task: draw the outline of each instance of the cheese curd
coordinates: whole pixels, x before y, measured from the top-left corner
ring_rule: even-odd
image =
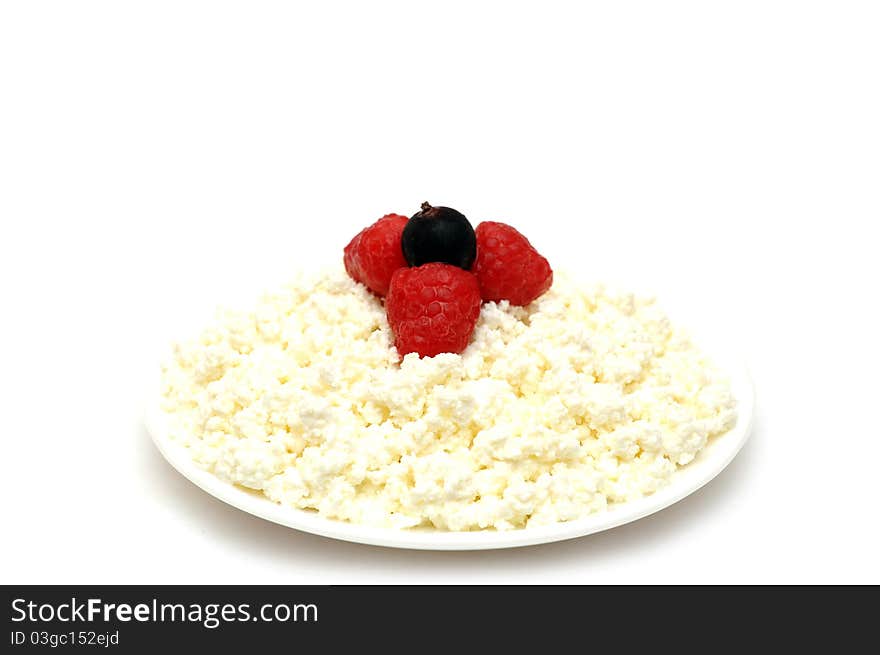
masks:
[[[163,402],[174,438],[188,447],[195,462],[224,480],[260,491],[275,502],[356,523],[402,528],[429,526],[446,530],[513,529],[575,519],[651,493],[666,484],[677,468],[690,462],[709,440],[731,428],[736,420],[735,403],[727,383],[716,376],[706,359],[650,299],[610,292],[601,286],[583,286],[558,273],[553,288],[526,308],[485,302],[469,346],[464,352],[420,359],[415,353],[399,359],[381,301],[339,269],[299,278],[279,292],[264,297],[252,313],[227,312],[196,341],[176,346],[163,374]]]

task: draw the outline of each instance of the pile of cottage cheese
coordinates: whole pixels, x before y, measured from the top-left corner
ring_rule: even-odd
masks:
[[[278,503],[361,524],[405,528],[427,525],[446,530],[515,529],[574,519],[653,492],[666,484],[677,468],[690,462],[708,440],[730,429],[737,420],[732,392],[688,339],[675,329],[652,300],[610,292],[600,286],[582,286],[560,274],[549,291],[525,308],[490,302],[483,306],[471,343],[462,354],[399,358],[381,301],[339,269],[299,278],[279,292],[264,297],[251,313],[226,313],[196,341],[178,345],[163,374],[163,403],[175,439],[188,447],[194,461],[224,480],[257,490]]]

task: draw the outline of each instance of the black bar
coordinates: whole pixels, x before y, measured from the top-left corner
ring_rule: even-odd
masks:
[[[7,586],[0,588],[6,623],[0,653],[78,650],[125,652],[155,652],[160,649],[217,648],[223,652],[272,653],[301,651],[306,645],[330,654],[338,652],[354,640],[363,642],[363,652],[412,652],[443,644],[469,651],[479,642],[496,647],[511,640],[520,647],[532,642],[541,653],[551,646],[592,650],[608,640],[627,653],[640,641],[655,651],[677,649],[707,633],[721,640],[707,646],[767,647],[767,638],[783,639],[788,648],[799,641],[815,647],[826,642],[835,652],[877,644],[875,638],[864,639],[877,616],[878,598],[876,587],[460,587],[129,586]]]

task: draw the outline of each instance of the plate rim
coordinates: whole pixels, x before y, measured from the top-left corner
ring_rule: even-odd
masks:
[[[718,357],[710,353],[716,366],[729,380],[737,406],[737,424],[723,434],[712,438],[691,463],[676,470],[668,484],[651,495],[618,504],[609,509],[571,521],[514,530],[446,531],[422,529],[402,529],[366,526],[320,516],[317,512],[277,504],[255,490],[249,490],[221,479],[201,468],[192,459],[184,446],[172,440],[165,426],[165,413],[159,406],[159,394],[154,392],[149,399],[144,414],[144,422],[154,444],[164,458],[177,472],[208,494],[235,508],[268,521],[300,531],[338,540],[368,545],[403,549],[448,551],[453,550],[485,550],[524,547],[579,538],[624,525],[663,510],[697,491],[721,473],[740,451],[751,435],[754,419],[755,389],[748,368],[741,357]]]

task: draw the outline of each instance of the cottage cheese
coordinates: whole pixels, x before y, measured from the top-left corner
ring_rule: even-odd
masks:
[[[427,525],[446,530],[513,529],[575,519],[651,493],[668,482],[678,466],[687,465],[709,440],[734,426],[735,403],[727,383],[717,378],[702,354],[668,320],[652,300],[578,284],[558,273],[552,289],[526,308],[486,302],[467,350],[423,359],[411,353],[400,362],[381,301],[338,269],[316,275],[302,276],[281,291],[263,298],[252,313],[227,312],[195,342],[178,345],[163,374],[163,398],[174,438],[187,446],[198,464],[226,481],[261,491],[274,502],[357,523],[402,528]]]

